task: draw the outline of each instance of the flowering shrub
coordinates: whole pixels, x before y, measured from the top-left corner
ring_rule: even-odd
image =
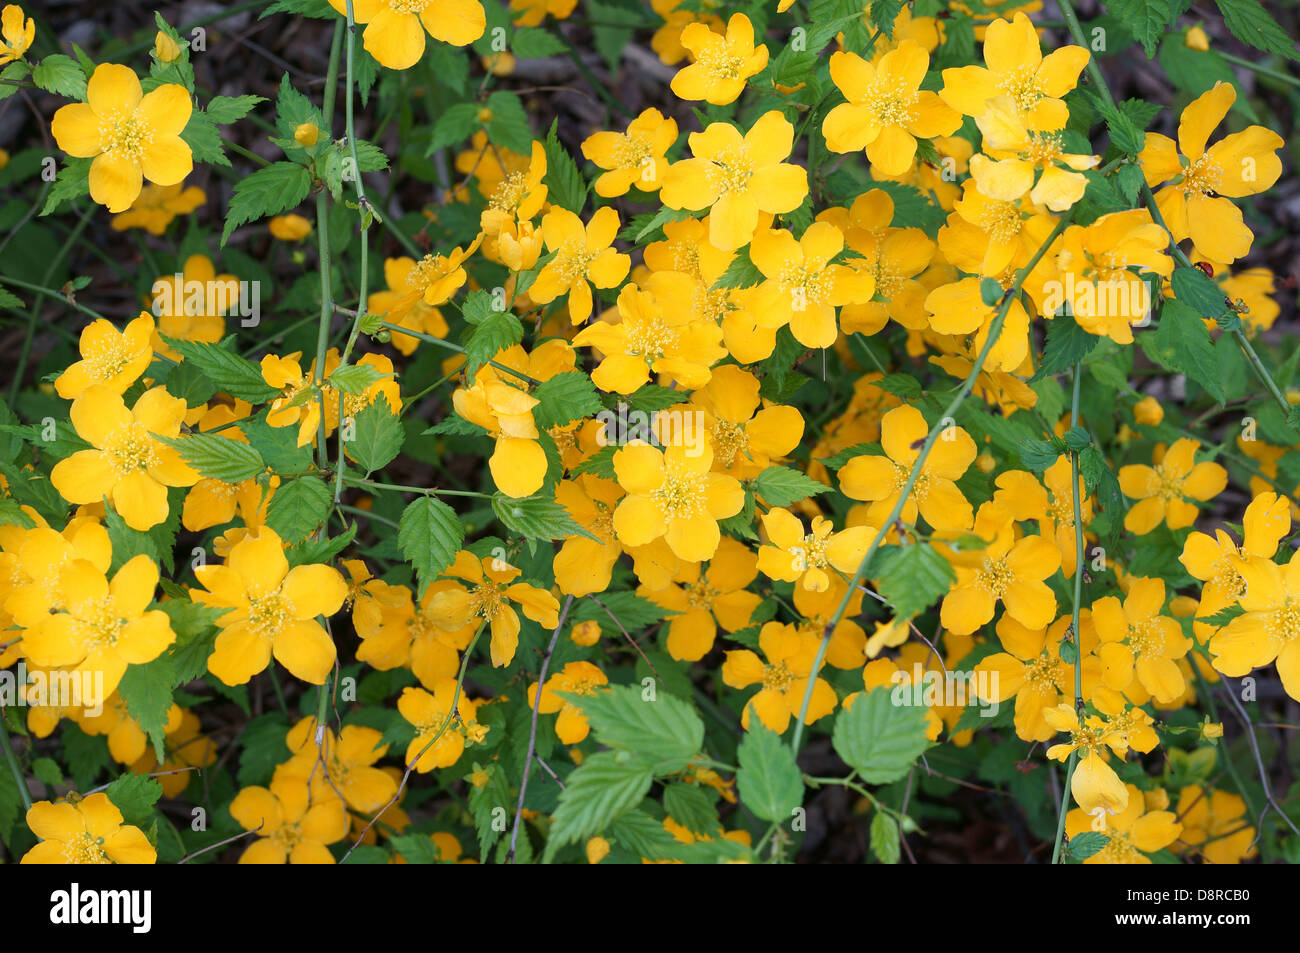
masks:
[[[510,0],[278,0],[232,6],[194,25],[158,16],[137,38],[58,43],[61,24],[2,8],[0,135],[22,134],[0,158],[0,289],[10,381],[0,431],[0,841],[22,863],[586,863],[1001,859],[1096,863],[1300,861],[1297,706],[1300,701],[1300,427],[1294,277],[1274,276],[1287,138],[1271,129],[1296,106],[1295,42],[1256,0],[1043,3],[873,0]],[[1015,831],[992,858],[975,846],[989,824]]]

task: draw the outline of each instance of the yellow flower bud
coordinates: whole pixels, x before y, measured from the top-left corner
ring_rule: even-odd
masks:
[[[274,216],[268,223],[269,231],[273,237],[282,241],[295,242],[303,240],[311,231],[312,225],[305,217],[295,214]]]
[[[1198,25],[1189,29],[1185,37],[1185,45],[1191,49],[1204,52],[1209,50],[1209,40],[1207,35],[1203,28]]]
[[[318,141],[320,130],[314,123],[302,123],[295,130],[294,137],[298,144],[305,148],[309,148],[315,145]]]
[[[157,59],[165,63],[172,63],[180,57],[180,48],[176,41],[162,31],[157,31],[154,50]]]
[[[1222,723],[1208,721],[1203,724],[1201,734],[1203,739],[1212,740],[1222,738],[1224,733]]]
[[[996,461],[993,456],[986,453],[978,456],[976,460],[976,465],[980,471],[986,474],[992,472],[996,466]]]
[[[589,839],[586,844],[586,856],[590,864],[597,864],[609,854],[610,850],[610,844],[605,838],[597,836]]]
[[[486,124],[491,121],[493,117],[492,111],[488,108],[485,107],[480,109],[477,115],[478,122]]]
[[[1170,600],[1169,608],[1171,612],[1175,617],[1180,618],[1190,617],[1196,612],[1199,607],[1199,601],[1189,596],[1177,596]]]
[[[469,776],[469,780],[472,785],[477,788],[481,788],[487,784],[490,779],[488,774],[484,771],[475,771]]]
[[[576,624],[570,632],[570,636],[574,643],[581,646],[588,647],[597,643],[601,636],[601,629],[599,623],[594,620],[588,620]]]
[[[497,76],[507,76],[514,72],[517,62],[515,56],[507,51],[500,51],[481,57],[481,62],[485,70]]]
[[[1135,417],[1138,423],[1147,426],[1155,426],[1162,422],[1164,414],[1163,409],[1158,401],[1154,397],[1148,396],[1138,402],[1134,408]]]
[[[0,149],[0,170],[3,170],[9,162],[10,156],[9,152],[4,149]]]

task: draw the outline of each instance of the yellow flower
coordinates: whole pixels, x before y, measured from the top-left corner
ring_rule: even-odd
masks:
[[[1028,628],[1006,613],[997,622],[996,633],[1004,651],[988,655],[975,666],[977,676],[987,672],[988,686],[997,688],[980,696],[983,703],[1004,702],[1015,697],[1014,725],[1017,737],[1026,742],[1046,742],[1056,732],[1043,717],[1044,711],[1071,701],[1073,697],[1073,669],[1060,658],[1058,645],[1071,620],[1066,615],[1047,628]],[[1085,626],[1080,618],[1085,637],[1093,632],[1090,626]],[[1090,687],[1085,679],[1084,694],[1088,696]]]
[[[1064,127],[1069,117],[1068,109],[1062,98],[1075,87],[1080,74],[1089,61],[1089,52],[1081,47],[1071,45],[1058,48],[1044,57],[1035,27],[1026,14],[1018,11],[1010,22],[999,18],[988,25],[984,38],[985,66],[971,65],[943,70],[944,87],[939,94],[948,105],[966,115],[978,117],[984,114],[989,100],[1000,95],[1008,96],[1027,127],[1038,130],[1056,130]]]
[[[538,399],[494,373],[494,368],[482,368],[468,388],[458,388],[453,394],[453,403],[457,414],[469,421],[485,428],[495,440],[494,450],[489,460],[489,469],[497,488],[507,495],[515,498],[530,496],[543,485],[547,468],[546,455],[538,441],[539,435],[533,416]]]
[[[751,260],[767,280],[758,286],[750,305],[757,322],[765,327],[778,328],[788,324],[795,338],[807,348],[831,347],[838,335],[835,307],[869,302],[875,292],[875,279],[868,272],[829,262],[843,250],[844,239],[839,229],[826,222],[815,222],[807,228],[798,241],[785,229],[761,229],[754,235],[750,250]]]
[[[1063,293],[1052,298],[1045,311],[1051,314],[1062,301],[1068,302],[1075,321],[1090,333],[1106,336],[1121,344],[1133,343],[1132,327],[1148,318],[1154,297],[1139,272],[1151,272],[1167,279],[1173,272],[1173,261],[1166,252],[1169,235],[1154,222],[1146,208],[1104,215],[1087,227],[1071,225],[1064,232],[1056,262]]]
[[[292,242],[299,242],[306,238],[311,232],[312,226],[309,220],[302,216],[294,214],[275,216],[268,221],[268,230],[273,237],[281,241]]]
[[[714,469],[742,479],[755,477],[772,463],[787,456],[799,445],[804,433],[804,420],[797,408],[772,404],[760,398],[760,383],[754,375],[736,365],[727,364],[713,368],[708,384],[695,390],[691,398],[691,406],[699,408],[714,450]]]
[[[33,804],[26,814],[27,825],[41,841],[23,856],[20,864],[155,864],[156,853],[143,832],[137,827],[124,825],[121,812],[103,792],[92,794],[75,803],[40,801]]]
[[[1148,810],[1142,791],[1132,784],[1126,784],[1127,807],[1108,819],[1103,832],[1109,839],[1103,848],[1084,860],[1083,864],[1151,864],[1151,859],[1147,855],[1164,849],[1179,839],[1183,827],[1175,813],[1165,810]],[[1066,832],[1070,839],[1096,829],[1093,818],[1085,810],[1073,809],[1066,816]]]
[[[1056,731],[1070,734],[1070,742],[1054,744],[1047,751],[1047,757],[1064,762],[1072,752],[1078,751],[1079,757],[1071,783],[1071,791],[1077,804],[1091,817],[1118,815],[1129,806],[1129,791],[1106,761],[1107,749],[1122,757],[1127,747],[1122,737],[1100,718],[1090,715],[1082,724],[1071,704],[1063,704],[1043,711],[1044,719]]]
[[[258,833],[238,859],[240,864],[334,864],[334,858],[326,846],[345,838],[349,828],[348,816],[344,804],[336,797],[313,800],[308,784],[291,773],[277,770],[268,788],[253,785],[241,790],[228,807],[231,815],[242,828]]]
[[[193,591],[193,601],[227,610],[216,621],[221,630],[208,661],[209,671],[228,685],[244,684],[270,664],[272,655],[294,676],[315,685],[322,685],[336,659],[335,644],[315,617],[333,615],[342,605],[348,590],[342,576],[332,567],[316,563],[289,568],[280,536],[265,525],[233,546],[224,565],[197,566],[195,573],[204,590]]]
[[[1054,541],[1039,535],[1026,535],[1019,538],[1010,513],[996,502],[982,506],[973,532],[989,541],[985,548],[954,553],[950,558],[956,572],[956,581],[941,605],[941,623],[955,634],[971,634],[993,618],[997,601],[1002,601],[1009,616],[1030,629],[1044,629],[1056,618],[1056,597],[1044,581],[1060,568],[1060,553]]]
[[[59,396],[73,401],[92,386],[101,385],[121,395],[145,372],[153,358],[151,339],[155,329],[151,314],[143,312],[120,332],[106,319],[97,319],[83,329],[80,339],[81,360],[70,365],[55,381],[55,388]]]
[[[148,303],[157,320],[157,326],[152,342],[155,352],[171,360],[180,361],[182,356],[163,341],[163,337],[216,344],[225,334],[225,314],[240,301],[240,283],[238,277],[228,273],[217,274],[213,262],[204,255],[195,254],[185,260],[177,278],[177,273],[157,277],[152,284]]]
[[[385,315],[387,321],[405,328],[439,338],[447,337],[449,327],[439,308],[424,301],[425,275],[414,259],[403,256],[385,259],[384,272],[387,288],[373,293],[369,299],[368,306],[373,313]],[[392,335],[392,345],[405,356],[410,356],[421,342],[413,336],[394,331]]]
[[[745,88],[747,78],[761,72],[768,64],[768,51],[765,45],[754,46],[754,32],[750,19],[740,12],[731,16],[724,35],[713,32],[706,24],[699,22],[689,24],[682,30],[680,42],[692,55],[692,63],[678,72],[671,81],[672,93],[684,100],[704,100],[715,105],[724,105],[734,102]]]
[[[286,735],[285,743],[294,756],[276,770],[310,784],[311,801],[342,799],[351,810],[372,815],[390,801],[397,792],[398,780],[388,770],[374,766],[389,750],[379,730],[355,724],[344,726],[336,738],[333,730],[318,725],[314,716],[302,718]]]
[[[510,0],[510,10],[515,11],[524,11],[515,21],[518,26],[538,26],[548,14],[558,20],[565,19],[570,16],[576,7],[578,0]]]
[[[1232,620],[1210,640],[1209,647],[1215,669],[1233,678],[1243,677],[1252,670],[1275,662],[1284,689],[1291,698],[1300,700],[1300,554],[1294,554],[1284,567],[1264,557],[1250,557],[1237,560],[1237,568],[1246,586],[1238,601],[1245,613]]]
[[[480,227],[489,238],[495,238],[505,229],[516,221],[528,221],[535,217],[546,203],[549,188],[541,182],[547,171],[546,153],[541,142],[533,141],[526,170],[503,171],[503,176],[487,194],[488,206],[480,215]]]
[[[618,252],[611,246],[619,229],[619,214],[609,205],[595,211],[585,228],[577,215],[565,209],[555,207],[543,217],[541,226],[546,248],[556,254],[542,269],[528,291],[529,296],[536,304],[548,304],[564,293],[569,293],[568,306],[572,323],[576,325],[585,321],[592,313],[592,285],[602,289],[617,287],[627,276],[631,264],[629,256]]]
[[[589,864],[598,864],[609,854],[611,847],[609,841],[602,837],[597,836],[591,838],[586,842],[585,849],[586,856]]]
[[[1125,496],[1138,501],[1125,515],[1124,528],[1140,536],[1150,533],[1163,522],[1174,530],[1192,526],[1198,513],[1196,502],[1206,502],[1221,493],[1227,485],[1227,471],[1219,464],[1206,461],[1194,463],[1198,442],[1189,438],[1181,438],[1163,452],[1157,447],[1153,466],[1131,465],[1121,467],[1118,474],[1121,489]]]
[[[99,503],[106,496],[130,528],[145,531],[168,518],[167,486],[192,486],[200,476],[184,462],[179,453],[157,438],[177,438],[186,409],[185,401],[171,396],[162,386],[149,389],[128,410],[119,394],[106,384],[93,384],[74,401],[69,415],[77,434],[91,444],[92,449],[78,451],[55,464],[49,479],[63,498],[76,505]]]
[[[262,376],[268,385],[278,390],[281,394],[272,400],[266,419],[267,424],[273,427],[297,426],[297,447],[313,444],[317,438],[321,419],[321,401],[315,392],[315,371],[314,362],[307,374],[303,373],[299,361],[301,351],[282,357],[269,354],[263,357],[261,363]]]
[[[35,34],[35,21],[31,18],[24,19],[24,12],[21,7],[13,4],[7,4],[0,13],[0,67],[21,58],[34,42]]]
[[[749,649],[728,651],[722,668],[723,682],[739,690],[758,683],[762,688],[745,704],[741,725],[748,731],[751,713],[756,713],[765,727],[780,734],[786,730],[792,717],[798,717],[809,679],[814,678],[813,690],[804,723],[810,724],[831,713],[836,706],[836,694],[830,684],[812,673],[820,641],[815,635],[778,622],[767,622],[758,635],[760,648],[767,661]]]
[[[129,67],[113,64],[99,64],[87,84],[87,102],[64,105],[53,116],[52,132],[60,148],[75,158],[93,158],[88,175],[91,198],[116,213],[127,210],[140,194],[144,178],[160,186],[179,184],[192,170],[191,147],[179,137],[193,111],[189,92],[178,84],[163,84],[144,95],[138,77]]]
[[[1286,143],[1278,134],[1257,124],[1225,137],[1207,149],[1207,141],[1237,99],[1234,85],[1220,81],[1182,111],[1177,142],[1159,133],[1149,133],[1139,160],[1149,187],[1169,182],[1155,194],[1157,206],[1175,241],[1191,238],[1200,253],[1216,261],[1230,263],[1248,254],[1254,234],[1243,221],[1241,210],[1230,199],[1257,194],[1270,188],[1281,175],[1282,165],[1276,153]]]
[[[551,675],[541,689],[541,699],[537,699],[538,685],[535,681],[529,687],[527,699],[529,707],[536,705],[538,713],[551,714],[559,712],[555,727],[557,737],[565,745],[576,745],[586,738],[590,730],[588,721],[579,705],[560,697],[556,692],[562,692],[583,696],[595,696],[598,688],[608,684],[608,677],[594,664],[584,661],[574,661],[566,664],[562,670]]]
[[[711,446],[696,449],[675,445],[664,450],[639,442],[620,448],[614,455],[613,461],[618,480],[628,494],[618,505],[613,518],[614,528],[619,539],[627,546],[642,546],[664,536],[673,553],[680,559],[696,562],[712,559],[722,537],[716,521],[736,515],[744,505],[744,490],[734,477],[710,471],[713,458]]]
[[[205,192],[196,185],[182,189],[182,183],[178,182],[167,186],[145,185],[136,200],[127,211],[114,215],[110,223],[114,231],[122,231],[132,228],[141,228],[156,236],[163,235],[167,227],[178,215],[188,215],[206,202]]]
[[[721,345],[723,330],[714,324],[691,320],[691,315],[680,305],[690,289],[689,279],[682,275],[661,272],[662,279],[654,285],[657,295],[629,283],[620,292],[617,304],[619,324],[598,320],[584,328],[573,340],[575,347],[594,346],[603,354],[603,360],[590,376],[600,390],[630,395],[657,373],[692,391],[709,383],[711,366],[728,355]]]
[[[805,533],[799,519],[784,508],[773,508],[762,515],[762,523],[768,542],[758,550],[758,568],[773,579],[797,583],[799,588],[820,592],[829,588],[832,579],[828,569],[851,576],[857,569],[877,530],[868,526],[854,526],[835,533],[832,522],[820,516],[813,518],[811,532]]]
[[[382,65],[393,70],[405,70],[416,64],[424,54],[426,43],[425,34],[455,46],[466,46],[482,36],[486,25],[485,11],[478,0],[353,0],[353,15],[356,23],[366,25],[363,35],[363,47]],[[330,0],[331,6],[341,14],[346,14],[346,0]]]
[[[1158,400],[1154,397],[1148,395],[1137,402],[1133,409],[1136,423],[1146,426],[1158,426],[1164,418],[1164,411]]]
[[[903,405],[888,412],[881,422],[881,443],[885,455],[862,455],[851,458],[839,471],[841,489],[850,499],[872,501],[867,520],[882,525],[896,503],[930,428],[918,409]],[[974,442],[963,429],[953,426],[946,429],[934,443],[900,515],[903,522],[914,523],[919,512],[934,529],[966,530],[972,525],[973,509],[955,484],[978,455]]]
[[[730,252],[748,243],[758,225],[760,212],[776,215],[789,213],[801,205],[808,192],[807,173],[802,167],[785,162],[793,148],[794,127],[775,109],[760,116],[745,135],[729,123],[713,123],[688,138],[693,157],[676,162],[668,170],[659,196],[666,207],[698,211],[711,207],[709,239],[715,247]]]
[[[706,570],[699,562],[685,562],[675,574],[673,584],[658,590],[644,585],[637,591],[651,601],[677,614],[670,617],[667,644],[668,653],[676,660],[697,661],[713,649],[719,625],[724,631],[733,632],[745,628],[762,599],[745,588],[756,578],[758,568],[756,557],[745,544],[729,537],[723,537]]]
[[[822,127],[828,150],[839,153],[855,152],[864,149],[870,162],[888,175],[897,175],[907,170],[916,154],[916,137],[926,139],[954,134],[961,125],[961,116],[934,92],[919,90],[929,65],[929,53],[913,40],[904,40],[897,48],[886,53],[875,65],[850,52],[835,52],[830,59],[831,79],[847,101],[828,112]]]
[[[439,592],[432,601],[430,610],[436,623],[444,629],[459,629],[476,618],[490,625],[492,664],[497,667],[508,666],[515,656],[521,624],[512,602],[518,604],[528,618],[551,630],[558,625],[559,603],[549,591],[521,582],[513,582],[522,571],[500,559],[489,557],[480,558],[462,549],[445,575],[470,583],[470,588],[461,585]]]
[[[155,36],[154,53],[158,60],[164,63],[170,63],[179,58],[181,50],[177,42],[170,36],[162,31],[158,31]]]
[[[1117,597],[1107,596],[1092,603],[1092,619],[1101,643],[1098,654],[1103,664],[1103,680],[1108,687],[1116,691],[1124,692],[1135,677],[1160,705],[1168,705],[1177,700],[1186,691],[1186,682],[1175,661],[1184,657],[1191,643],[1184,637],[1177,621],[1160,613],[1165,597],[1165,584],[1160,578],[1138,578],[1133,580],[1122,605]]]
[[[594,188],[598,196],[608,198],[623,195],[633,186],[646,193],[660,189],[668,166],[664,155],[677,139],[678,128],[675,120],[663,116],[658,109],[648,108],[630,122],[624,134],[602,130],[591,135],[581,145],[582,154],[598,167],[606,171],[595,180]]]
[[[1100,156],[1065,153],[1061,132],[1029,129],[1009,96],[1000,96],[988,101],[985,112],[975,120],[982,134],[984,154],[971,157],[969,168],[980,192],[990,198],[1002,201],[1014,201],[1027,194],[1034,205],[1043,205],[1055,212],[1066,211],[1082,198],[1088,179],[1079,170],[1095,168],[1100,161]]]
[[[405,762],[419,773],[427,773],[436,768],[446,768],[455,764],[465,749],[467,741],[474,742],[482,741],[488,730],[476,721],[479,702],[458,693],[456,679],[445,676],[434,681],[432,693],[416,687],[406,687],[398,700],[398,709],[404,719],[415,727],[415,735],[406,749]]]
[[[103,673],[103,693],[114,693],[129,664],[144,664],[156,658],[176,640],[167,614],[159,610],[148,611],[158,584],[158,566],[146,555],[138,555],[122,566],[110,581],[88,561],[78,561],[67,568],[60,577],[66,610],[47,616],[23,635],[24,650],[33,661],[42,666],[75,666],[74,672]]]
[[[575,480],[560,480],[556,487],[555,498],[590,535],[576,535],[567,537],[554,557],[553,566],[557,585],[564,594],[579,597],[604,590],[609,586],[613,568],[623,550],[614,533],[613,512],[623,492],[616,482],[599,478],[589,474],[581,474]],[[583,637],[592,639],[592,644],[599,639],[600,630],[597,624],[594,631],[588,629]],[[574,640],[579,641],[578,628],[574,627]]]
[[[1272,492],[1264,492],[1254,498],[1243,515],[1243,541],[1240,548],[1224,530],[1216,529],[1214,537],[1195,531],[1188,535],[1179,559],[1189,574],[1203,583],[1196,615],[1201,618],[1214,615],[1234,603],[1245,590],[1245,581],[1239,571],[1240,560],[1252,557],[1272,559],[1282,538],[1289,533],[1292,525],[1290,501]],[[1199,618],[1194,621],[1194,632],[1203,643],[1215,630]]]
[[[1004,506],[1016,521],[1037,521],[1040,535],[1055,542],[1061,555],[1062,572],[1068,577],[1074,576],[1078,549],[1073,507],[1075,494],[1071,489],[1071,465],[1067,457],[1063,456],[1044,472],[1043,479],[1046,489],[1030,474],[1023,471],[1005,471],[996,478],[995,483],[998,488],[993,497],[994,501]],[[1077,483],[1081,520],[1085,528],[1092,518],[1092,501],[1081,475]]]
[[[1253,857],[1257,854],[1255,829],[1246,818],[1246,803],[1240,795],[1216,789],[1207,792],[1198,785],[1189,785],[1181,790],[1176,807],[1177,814],[1183,825],[1182,837],[1171,848],[1176,853],[1199,854],[1205,862],[1215,864],[1236,864]]]
[[[474,629],[468,625],[456,631],[440,629],[434,618],[433,602],[438,592],[455,588],[455,583],[445,579],[432,583],[417,604],[408,588],[371,580],[366,582],[353,607],[353,623],[362,642],[356,652],[356,658],[381,671],[407,666],[424,685],[431,688],[440,679],[456,675],[459,663],[458,649],[465,649]]]

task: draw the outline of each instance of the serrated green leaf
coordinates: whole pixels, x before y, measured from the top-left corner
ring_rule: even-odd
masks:
[[[266,522],[268,526],[277,532],[286,544],[293,545],[307,538],[323,526],[328,518],[332,501],[330,489],[322,479],[312,476],[294,479],[280,485],[272,497],[268,508]]]
[[[196,433],[177,438],[158,438],[177,450],[186,463],[205,477],[229,483],[237,483],[251,478],[266,470],[266,465],[257,450],[247,443],[226,438],[218,434],[205,434]]]
[[[419,581],[419,592],[422,596],[428,585],[453,562],[464,540],[465,527],[454,510],[445,503],[430,496],[425,496],[417,499],[407,506],[399,520],[398,545],[403,555],[414,567]]]
[[[856,770],[861,778],[869,784],[888,784],[905,777],[913,764],[929,745],[926,735],[927,725],[924,706],[894,705],[891,691],[881,687],[857,696],[849,710],[840,712],[836,717],[832,738],[834,749],[849,766]]]
[[[802,804],[804,793],[802,776],[790,748],[782,743],[779,735],[768,729],[757,719],[751,719],[750,727],[738,748],[739,763],[736,779],[742,804],[763,820],[781,823],[790,821],[796,808]]]

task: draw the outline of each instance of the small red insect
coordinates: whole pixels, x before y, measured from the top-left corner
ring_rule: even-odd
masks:
[[[1196,267],[1202,271],[1208,276],[1212,278],[1214,277],[1214,268],[1211,263],[1204,261],[1199,261],[1194,263]]]

